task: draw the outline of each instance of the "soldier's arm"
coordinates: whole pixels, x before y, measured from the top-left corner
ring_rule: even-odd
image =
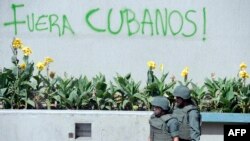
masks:
[[[191,128],[190,127],[191,141],[200,141],[201,130],[200,127],[200,116],[198,111],[197,110],[193,110],[189,112],[188,115],[188,120],[190,121],[188,121]]]
[[[172,138],[173,141],[179,141],[179,123],[177,119],[175,118],[173,118],[169,120],[167,124],[167,128],[169,128],[167,130],[170,134]]]
[[[179,137],[174,137],[173,136],[172,141],[179,141]]]
[[[148,141],[152,141],[152,134],[153,136],[151,125],[150,127],[150,131],[148,139]]]
[[[152,141],[152,133],[150,128],[150,133],[148,137],[148,141]]]
[[[148,138],[148,141],[152,141],[150,135]]]

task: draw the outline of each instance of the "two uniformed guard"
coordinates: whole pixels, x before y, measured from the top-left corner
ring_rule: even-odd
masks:
[[[198,141],[200,140],[201,130],[200,126],[201,120],[201,116],[197,106],[195,105],[191,99],[190,91],[188,87],[181,85],[179,86],[177,86],[174,91],[173,94],[175,97],[175,103],[176,103],[175,107],[173,111],[173,116],[178,118],[179,124],[180,122],[179,133],[179,140],[182,141]]]
[[[178,134],[179,136],[179,123],[177,118],[172,117],[170,113],[169,114],[170,108],[170,104],[169,100],[165,97],[159,96],[155,97],[154,97],[151,103],[152,104],[154,113],[151,116],[149,120],[150,128],[150,132],[149,141],[179,141]]]

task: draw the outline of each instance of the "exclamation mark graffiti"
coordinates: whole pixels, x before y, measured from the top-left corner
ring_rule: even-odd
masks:
[[[203,41],[207,40],[206,39],[206,36],[205,38],[206,34],[206,8],[203,8]]]

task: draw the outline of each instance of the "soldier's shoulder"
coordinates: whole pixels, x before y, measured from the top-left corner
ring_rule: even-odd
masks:
[[[185,110],[186,112],[197,111],[198,111],[198,107],[194,105],[190,105],[192,104],[186,106],[182,109]]]
[[[171,116],[171,117],[168,122],[173,123],[178,122],[178,118],[174,116]]]
[[[178,127],[179,123],[178,119],[174,117],[172,118],[169,120],[168,119],[167,125],[168,127],[172,126],[173,127]]]
[[[189,111],[188,114],[191,115],[198,115],[199,114],[199,110],[197,109],[193,109]]]

